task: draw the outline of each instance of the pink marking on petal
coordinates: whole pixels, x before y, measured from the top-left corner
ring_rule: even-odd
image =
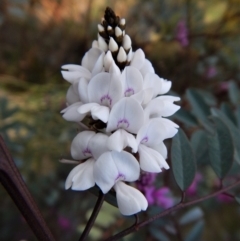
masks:
[[[124,93],[125,97],[128,97],[134,94],[135,93],[133,89],[132,88],[128,88]]]
[[[112,99],[108,94],[103,96],[102,96],[100,100],[100,101],[103,105],[108,106],[110,107],[112,103]]]
[[[146,136],[139,142],[143,143],[147,143],[148,141],[148,137]]]
[[[119,173],[118,174],[118,175],[115,179],[115,183],[118,181],[125,180],[125,176],[123,174]]]
[[[83,150],[83,155],[85,156],[92,155],[91,150],[88,148],[87,148]]]
[[[117,128],[128,128],[130,124],[129,124],[128,120],[124,118],[124,119],[119,120],[117,124]]]

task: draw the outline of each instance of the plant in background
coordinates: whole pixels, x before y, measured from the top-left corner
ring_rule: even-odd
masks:
[[[98,196],[98,200],[79,240],[89,239],[94,229],[93,225],[104,201],[116,206],[123,215],[134,215],[136,222],[125,230],[120,221],[120,228],[124,230],[108,238],[117,229],[118,217],[108,233],[97,236],[106,240],[117,240],[152,223],[146,231],[146,236],[160,240],[182,240],[193,241],[200,240],[205,224],[204,213],[200,207],[191,207],[211,198],[219,205],[223,202],[240,202],[239,189],[231,190],[240,184],[239,173],[240,153],[239,130],[240,126],[239,89],[235,81],[229,81],[227,90],[230,102],[219,103],[213,94],[207,91],[189,88],[182,100],[182,109],[173,103],[181,98],[165,94],[171,89],[171,82],[159,77],[141,49],[133,51],[131,39],[125,32],[126,21],[118,17],[111,9],[107,8],[104,17],[98,27],[98,39],[93,41],[91,49],[84,55],[81,65],[68,64],[63,66],[62,76],[71,84],[67,93],[67,106],[62,112],[64,120],[78,123],[79,132],[72,141],[71,150],[72,160],[62,159],[62,163],[70,163],[76,165],[69,174],[65,183],[65,188],[80,191],[88,190]],[[9,193],[39,240],[53,241],[54,239],[13,162],[3,140],[0,138],[0,181]],[[59,213],[57,221],[59,227],[66,232],[73,229],[75,223],[66,215]],[[178,39],[185,46],[191,33],[180,21]],[[170,143],[165,140],[173,137],[171,151],[167,156],[167,149]],[[139,231],[132,239],[146,240]],[[207,214],[216,206],[206,205]],[[165,117],[174,118],[177,124]]]

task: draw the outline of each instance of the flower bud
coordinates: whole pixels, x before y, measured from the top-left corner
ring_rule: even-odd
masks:
[[[96,40],[95,39],[92,43],[92,48],[99,48],[98,41]]]
[[[120,47],[119,53],[118,53],[117,57],[117,61],[120,63],[122,63],[126,61],[127,60],[127,56],[125,51],[124,51],[123,47]]]
[[[118,49],[118,45],[112,37],[110,37],[109,46],[109,50],[112,52],[116,52]]]
[[[123,17],[119,22],[119,25],[122,30],[124,30],[126,25],[126,21]]]
[[[123,38],[123,47],[126,51],[128,53],[131,47],[131,38],[127,35],[126,34]]]
[[[122,36],[122,30],[118,27],[115,28],[115,33],[116,37],[118,37]]]
[[[132,47],[129,51],[129,52],[127,56],[127,62],[130,63],[132,59],[132,54],[133,56],[132,51]]]
[[[119,43],[121,43],[123,38],[123,34],[122,30],[118,27],[116,27],[115,30],[116,41]]]
[[[104,32],[104,27],[100,24],[98,24],[98,31],[100,32]]]
[[[114,35],[114,31],[112,27],[110,26],[108,26],[107,29],[107,31],[110,36]]]
[[[104,39],[99,35],[98,36],[98,44],[100,49],[106,52],[108,50],[108,46]]]
[[[111,51],[108,51],[104,58],[104,65],[105,71],[109,71],[109,69],[113,61],[114,61],[112,56]]]

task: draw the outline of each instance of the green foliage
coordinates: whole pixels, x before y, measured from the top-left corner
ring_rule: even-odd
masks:
[[[185,240],[186,241],[200,241],[201,239],[202,233],[203,235],[204,225],[204,221],[202,220],[198,222],[193,226],[193,227],[186,237]]]
[[[227,125],[230,130],[233,141],[234,147],[234,157],[236,161],[240,164],[240,140],[239,135],[240,137],[240,131],[231,121],[228,116],[227,117],[224,113],[217,109],[212,109],[212,111],[213,115],[218,117]]]
[[[176,134],[174,138],[173,137],[171,152],[172,168],[175,180],[182,191],[185,191],[191,184],[193,180],[195,175],[196,169],[195,157],[192,149],[187,137],[186,136],[184,132],[180,129],[179,130],[178,134]]]
[[[209,156],[211,165],[216,173],[220,179],[223,179],[231,168],[234,158],[233,159],[234,151],[234,147],[232,139],[230,132],[228,128],[219,118],[214,117],[210,118],[213,120],[214,124],[214,134],[208,134],[208,138]]]

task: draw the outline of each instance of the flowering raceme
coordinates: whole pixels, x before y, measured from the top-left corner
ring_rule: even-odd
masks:
[[[67,178],[65,187],[75,190],[85,190],[97,185],[104,194],[114,188],[119,209],[123,215],[131,215],[147,209],[148,203],[144,195],[137,189],[129,184],[138,180],[142,171],[156,173],[169,168],[166,161],[167,151],[163,141],[168,138],[172,138],[177,132],[178,125],[165,118],[175,113],[180,107],[173,103],[181,98],[165,95],[171,88],[171,82],[157,76],[150,61],[145,58],[144,52],[140,49],[133,52],[130,38],[125,32],[125,19],[120,19],[111,9],[107,7],[104,17],[98,27],[98,40],[94,40],[91,49],[84,55],[81,65],[68,64],[63,66],[62,77],[71,84],[67,92],[67,108],[61,111],[65,120],[79,123],[84,130],[75,137],[71,146],[71,154],[74,159],[79,161],[77,166],[72,170]]]

